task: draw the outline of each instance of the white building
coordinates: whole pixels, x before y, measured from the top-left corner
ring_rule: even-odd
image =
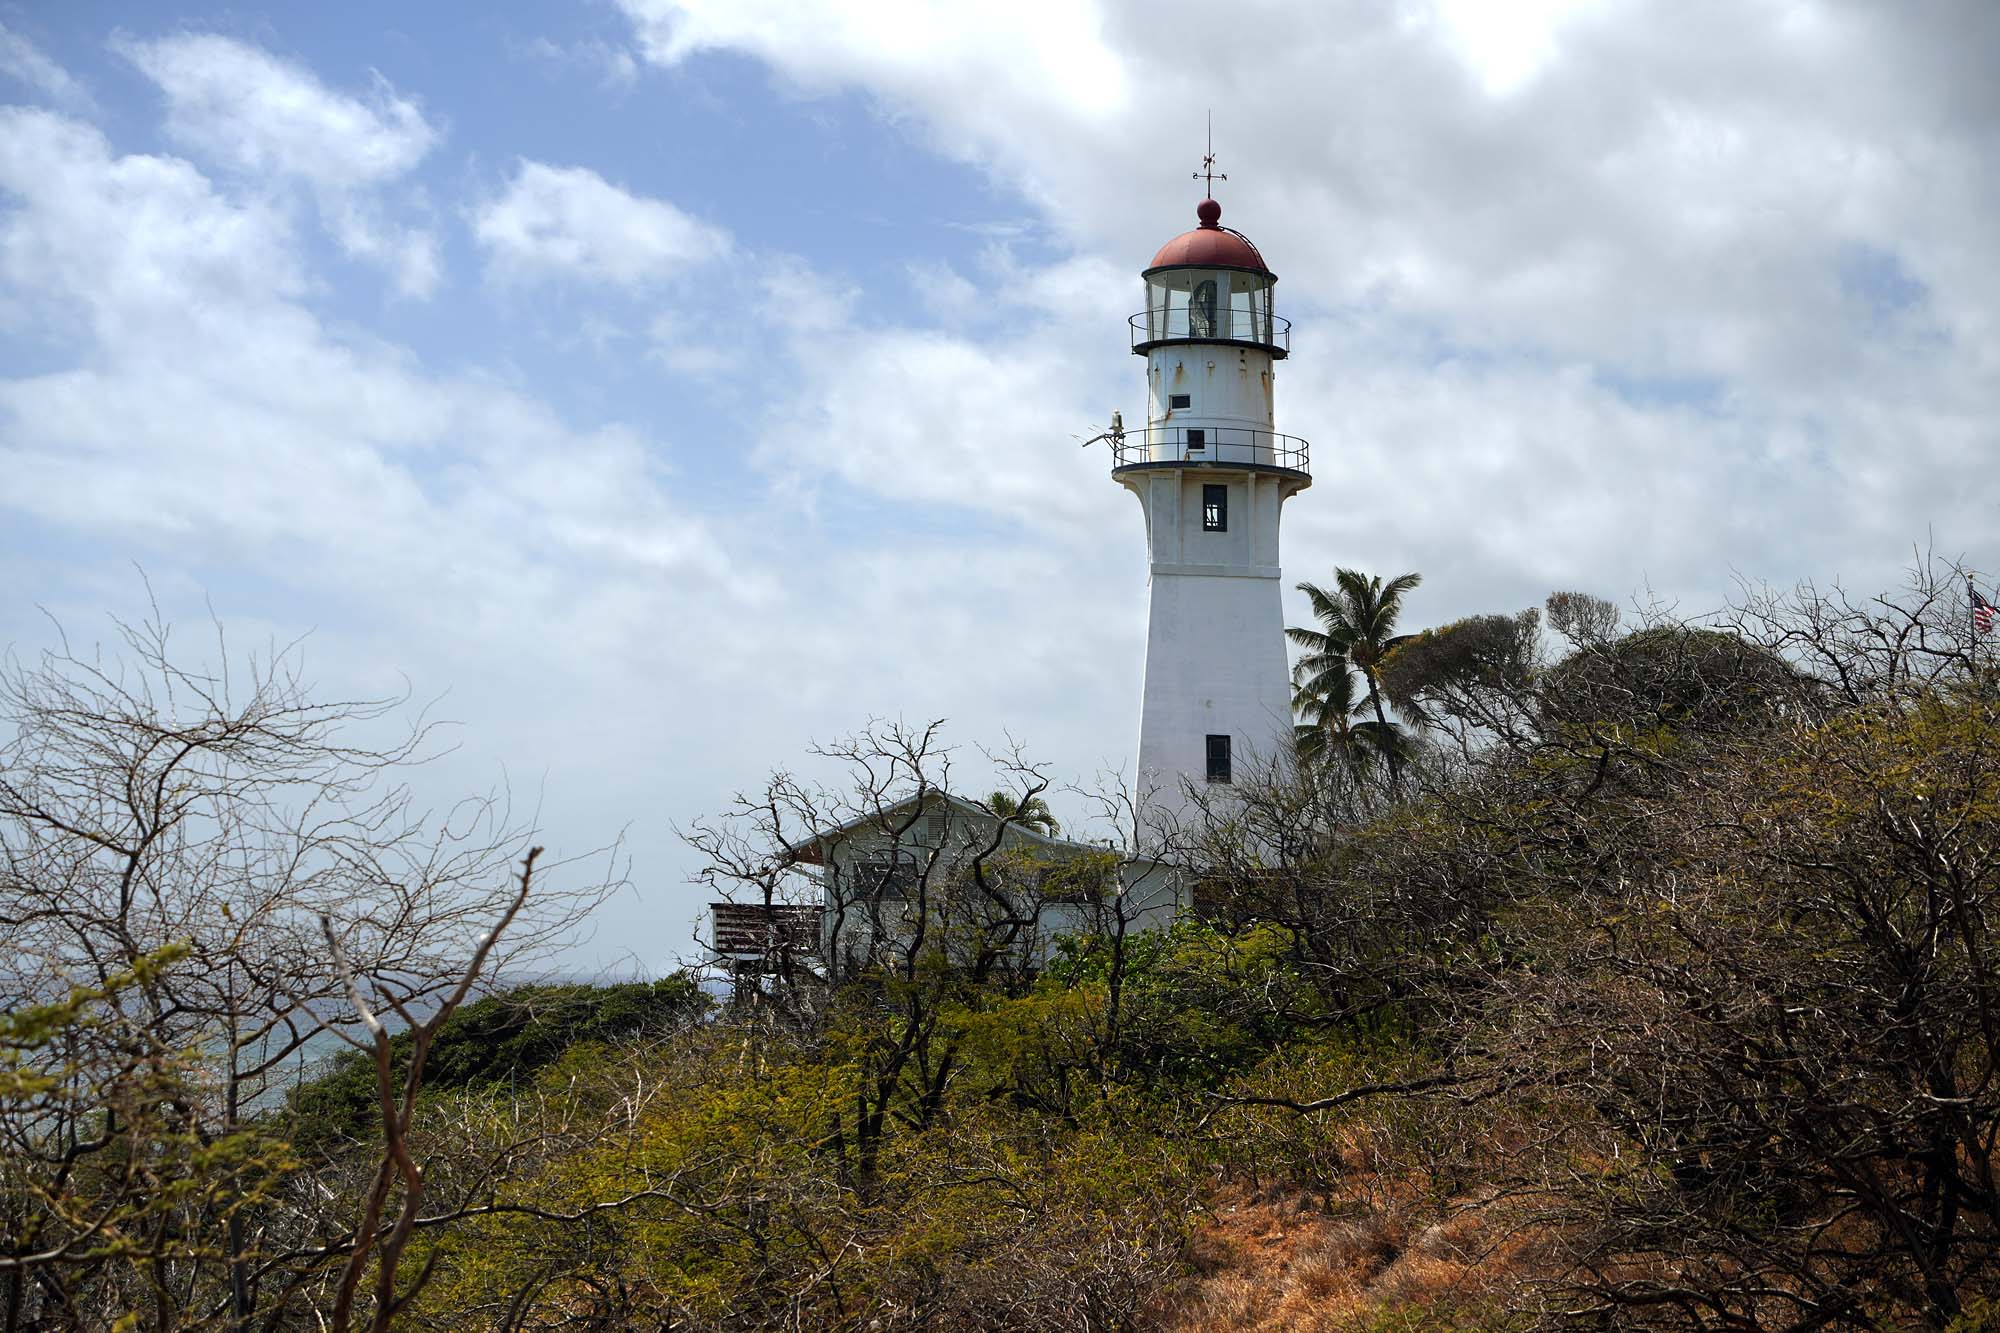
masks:
[[[1179,877],[1165,866],[1096,845],[1061,839],[997,814],[983,803],[932,790],[883,804],[789,846],[785,860],[816,883],[816,901],[804,906],[711,903],[711,950],[740,975],[765,975],[793,965],[846,979],[875,969],[897,969],[923,950],[938,950],[963,966],[977,966],[982,958],[1033,971],[1047,963],[1060,936],[1126,934],[1168,926],[1182,903]]]
[[[1188,787],[1229,782],[1253,765],[1290,754],[1293,721],[1280,585],[1280,525],[1284,501],[1311,484],[1307,442],[1275,431],[1273,404],[1275,366],[1289,354],[1289,323],[1271,310],[1275,277],[1249,239],[1220,225],[1221,206],[1209,197],[1196,208],[1199,225],[1166,243],[1143,272],[1147,308],[1130,319],[1133,352],[1146,357],[1148,408],[1145,430],[1113,433],[1113,477],[1138,497],[1146,522],[1151,590],[1138,763],[1138,798],[1155,831],[1182,812]]]

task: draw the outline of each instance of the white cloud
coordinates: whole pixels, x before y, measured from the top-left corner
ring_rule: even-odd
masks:
[[[0,194],[15,205],[0,215],[0,284],[47,319],[80,330],[82,353],[69,369],[0,381],[0,471],[10,478],[0,503],[33,518],[186,553],[257,564],[281,548],[299,552],[297,580],[454,590],[471,605],[519,596],[559,574],[584,574],[596,585],[697,575],[710,595],[750,594],[756,580],[731,577],[711,526],[678,510],[662,486],[650,443],[622,429],[573,430],[539,402],[483,378],[429,376],[393,348],[329,334],[299,300],[307,288],[283,214],[223,194],[184,161],[114,153],[98,131],[44,112],[7,111],[0,119]],[[567,590],[536,611],[559,619],[577,612]]]
[[[238,310],[296,294],[303,284],[285,217],[265,203],[226,201],[188,162],[147,156],[113,157],[102,135],[90,126],[46,111],[0,108],[0,189],[35,202],[31,213],[13,215],[0,230],[0,265],[17,300],[33,302],[52,328],[84,328],[101,344],[140,356],[173,346],[194,330],[229,326]]]
[[[925,98],[951,89],[966,104],[976,104],[992,85],[1005,85],[1002,100],[1032,89],[1089,113],[1122,105],[1128,92],[1119,61],[1104,43],[1099,7],[1058,0],[1030,0],[1001,9],[953,4],[946,0],[893,0],[871,5],[823,6],[804,0],[616,0],[636,27],[647,59],[671,65],[702,49],[748,49],[798,80],[818,86],[849,80],[893,86],[900,92]],[[969,73],[984,76],[984,82],[952,82]]]
[[[326,222],[340,247],[350,255],[388,269],[401,295],[423,297],[434,291],[444,275],[437,235],[426,227],[401,225],[384,217],[381,210],[365,197],[344,196],[322,205]]]
[[[313,192],[331,235],[348,255],[386,267],[403,295],[428,296],[441,277],[436,240],[426,226],[391,220],[381,192],[411,174],[440,138],[414,100],[399,95],[378,75],[366,99],[329,89],[309,70],[250,45],[217,35],[193,34],[150,41],[118,37],[112,45],[158,85],[168,101],[167,131],[175,141],[207,160],[264,181],[301,183]]]
[[[862,293],[851,284],[816,269],[796,256],[765,256],[755,265],[758,311],[768,323],[795,336],[820,337],[850,327]]]
[[[435,144],[438,136],[414,101],[400,96],[378,77],[366,101],[328,88],[310,71],[248,44],[220,36],[192,34],[146,42],[121,37],[113,45],[160,87],[168,102],[167,131],[184,145],[234,169],[254,174],[295,176],[322,187],[345,189],[379,184],[408,174]]]
[[[1441,20],[1461,56],[1476,73],[1488,93],[1505,96],[1523,86],[1556,58],[1562,21],[1578,10],[1600,4],[1603,0],[1515,0],[1503,7],[1484,0],[1434,0],[1430,14],[1418,9],[1414,21]]]
[[[496,276],[511,280],[564,276],[616,286],[642,286],[673,278],[727,254],[730,244],[727,232],[691,217],[668,202],[631,193],[583,167],[558,167],[524,159],[504,192],[475,211],[474,232]]]
[[[1010,132],[1010,121],[1025,114],[1044,127],[1089,124],[1146,105],[1157,113],[1156,90],[1135,83],[1100,4],[1076,0],[1026,0],[1002,6],[961,4],[946,0],[895,0],[827,6],[808,0],[616,0],[634,27],[645,59],[669,67],[705,50],[742,50],[766,62],[790,82],[811,92],[853,84],[878,95],[892,108],[914,110],[944,148],[955,155],[980,155]],[[1188,42],[1188,58],[1205,60],[1208,42]],[[1016,123],[1026,139],[1036,137],[1037,129]],[[1200,30],[1183,24],[1182,34]]]
[[[908,263],[905,268],[909,283],[922,307],[935,319],[947,325],[957,323],[976,313],[979,300],[978,287],[948,264],[937,260],[921,260]]]
[[[25,37],[0,24],[0,73],[30,87],[47,100],[64,109],[87,113],[95,109],[88,90],[66,70]]]
[[[1108,408],[1090,401],[1087,389],[1101,380],[1101,369],[1080,358],[1063,336],[1027,336],[1001,346],[916,330],[890,329],[816,338],[796,350],[800,371],[769,426],[763,456],[779,476],[835,477],[851,487],[919,505],[945,505],[997,517],[1032,533],[1100,523],[1128,506],[1104,474],[1103,452],[1085,453],[1070,437],[1108,418]]]

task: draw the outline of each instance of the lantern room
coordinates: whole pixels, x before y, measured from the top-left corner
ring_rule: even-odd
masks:
[[[1162,245],[1142,275],[1145,285],[1145,310],[1131,318],[1132,350],[1142,355],[1163,344],[1182,341],[1214,342],[1259,348],[1280,359],[1289,354],[1289,322],[1273,315],[1272,290],[1276,280],[1253,243],[1239,232],[1220,226],[1221,206],[1213,198],[1202,200],[1196,209],[1199,225]]]

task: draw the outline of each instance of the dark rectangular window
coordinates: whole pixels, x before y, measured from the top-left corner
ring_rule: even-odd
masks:
[[[1191,408],[1191,394],[1171,394],[1169,404],[1170,410],[1181,409]]]
[[[1231,783],[1231,736],[1211,734],[1206,736],[1206,763],[1207,781],[1214,783]]]
[[[1204,450],[1206,431],[1202,428],[1196,428],[1185,431],[1186,447],[1189,452]]]
[[[913,851],[899,849],[854,856],[851,870],[853,890],[851,901],[860,902],[900,901],[913,896],[923,879],[923,864]]]
[[[1219,484],[1205,484],[1202,489],[1202,526],[1204,531],[1221,532],[1227,530],[1227,486]]]

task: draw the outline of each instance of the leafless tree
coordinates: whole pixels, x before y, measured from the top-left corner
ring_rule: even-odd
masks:
[[[841,770],[841,785],[811,785],[780,771],[756,794],[740,795],[728,816],[694,825],[684,837],[705,859],[702,881],[741,900],[764,903],[819,902],[825,904],[823,995],[852,997],[859,988],[896,1016],[896,1023],[870,1027],[859,1058],[864,1072],[851,1113],[830,1131],[829,1146],[849,1164],[845,1178],[864,1193],[871,1188],[884,1137],[898,1118],[920,1128],[931,1121],[960,1070],[959,1033],[945,1017],[954,998],[986,987],[1017,991],[1040,967],[1047,944],[1050,860],[1020,851],[1017,816],[998,815],[952,794],[953,757],[936,722],[920,728],[887,722],[815,748],[814,755]],[[1021,809],[1048,790],[1049,778],[1014,749],[991,756]]]
[[[385,1331],[422,1289],[428,1269],[405,1290],[398,1290],[398,1267],[425,1208],[424,1174],[415,1157],[409,1136],[435,1035],[475,987],[496,945],[527,904],[542,847],[531,847],[522,860],[516,893],[488,932],[481,937],[455,983],[428,1016],[418,1017],[401,997],[391,995],[388,1001],[410,1035],[411,1045],[407,1066],[399,1079],[394,1068],[392,1034],[368,1003],[331,916],[320,916],[322,932],[351,1005],[366,1031],[365,1042],[339,1034],[373,1057],[384,1147],[356,1229],[357,1241],[343,1268],[330,1320],[336,1333],[346,1333],[352,1318],[356,1289],[372,1260],[376,1272],[372,1328]],[[393,1191],[401,1191],[400,1209],[393,1224],[383,1229],[381,1221]]]
[[[526,833],[509,825],[504,799],[481,796],[436,813],[419,805],[407,775],[437,749],[437,729],[422,715],[399,725],[404,699],[317,700],[302,677],[297,644],[236,658],[217,631],[208,666],[192,665],[157,612],[142,624],[118,624],[114,654],[59,647],[0,669],[0,707],[10,733],[0,748],[0,923],[13,949],[0,983],[9,1011],[61,999],[80,986],[98,995],[98,1015],[66,1035],[71,1049],[32,1056],[89,1085],[120,1059],[175,1063],[177,1080],[163,1126],[223,1163],[331,1037],[353,1026],[350,979],[390,1012],[422,1018],[463,994],[465,984],[530,968],[612,885],[607,878],[517,901],[509,864]],[[83,1323],[133,1295],[132,1272],[157,1327],[213,1317],[208,1296],[222,1285],[221,1315],[246,1327],[267,1307],[257,1287],[268,1255],[322,1241],[336,1227],[317,1188],[296,1179],[243,1199],[195,1197],[187,1207],[138,1209],[151,1235],[122,1238],[115,1262],[80,1263],[102,1240],[8,1193],[6,1326],[48,1315]],[[8,1158],[49,1180],[76,1182],[85,1166],[144,1156],[132,1120],[76,1100],[13,1105],[0,1125]],[[348,976],[329,954],[319,918],[338,919]],[[19,1263],[24,1254],[50,1255],[29,1274]]]
[[[1575,648],[1581,649],[1606,643],[1616,636],[1621,618],[1618,607],[1608,599],[1577,591],[1557,591],[1549,595],[1544,604],[1548,626]]]

